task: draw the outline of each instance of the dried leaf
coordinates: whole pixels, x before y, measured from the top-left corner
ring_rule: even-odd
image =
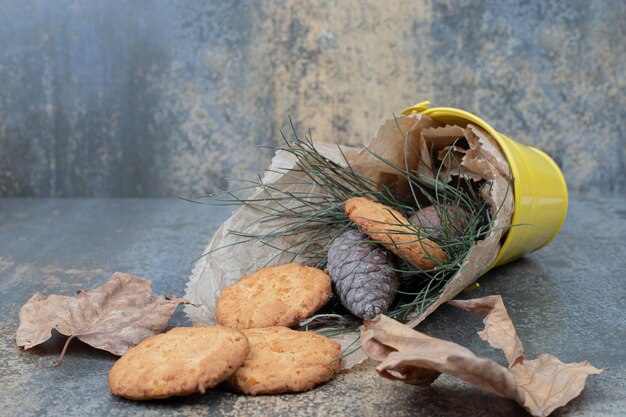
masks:
[[[547,416],[555,409],[565,405],[580,394],[584,388],[587,377],[601,373],[605,369],[598,369],[590,365],[588,361],[584,361],[577,363],[564,363],[550,354],[542,353],[534,360],[524,361],[510,369],[519,388],[526,394],[524,398],[523,407],[532,414],[538,416]]]
[[[91,291],[77,291],[76,297],[52,295],[46,297],[39,293],[35,293],[22,308],[19,313],[20,321],[16,336],[18,346],[28,349],[44,342],[50,338],[52,329],[70,337],[67,341],[58,364],[62,359],[68,344],[75,337],[92,346],[120,356],[146,338],[162,331],[167,325],[176,307],[180,304],[190,304],[183,298],[168,299],[163,296],[152,293],[151,281],[132,275],[116,272],[105,284]]]
[[[506,310],[501,296],[488,296],[483,298],[467,300],[453,300],[448,303],[467,311],[485,316],[484,322],[485,329],[477,333],[481,338],[489,343],[492,347],[503,350],[511,368],[515,365],[524,361],[524,349],[522,343],[517,336],[515,328]]]
[[[380,316],[376,321],[366,321],[361,328],[361,341],[366,356],[382,362],[376,367],[380,375],[387,378],[423,386],[430,385],[442,372],[458,377],[484,390],[515,400],[534,416],[547,416],[557,408],[566,404],[581,393],[588,376],[604,372],[592,366],[586,361],[578,363],[563,363],[550,354],[540,354],[537,359],[528,361],[524,359],[522,346],[500,296],[492,296],[481,299],[453,302],[458,306],[468,311],[484,315],[486,328],[478,334],[492,346],[503,350],[510,365],[508,369],[491,360],[478,357],[467,349],[457,344],[428,336],[414,330],[386,316]]]

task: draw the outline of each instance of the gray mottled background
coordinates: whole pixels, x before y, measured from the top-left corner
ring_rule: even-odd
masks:
[[[626,88],[626,3],[622,1],[514,1],[510,0],[388,1],[128,1],[53,1],[3,0],[0,9],[0,196],[196,196],[226,185],[226,177],[250,176],[267,165],[271,151],[251,148],[253,144],[276,144],[290,114],[302,130],[311,128],[316,139],[356,144],[368,139],[385,119],[416,101],[431,99],[434,105],[460,107],[478,114],[508,136],[548,151],[562,168],[572,191],[582,193],[626,192],[625,92]]]

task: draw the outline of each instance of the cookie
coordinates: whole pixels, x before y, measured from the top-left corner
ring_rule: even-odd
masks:
[[[347,200],[344,204],[345,213],[355,224],[359,228],[373,240],[379,242],[389,250],[424,270],[432,269],[447,261],[447,255],[438,245],[429,239],[420,237],[416,228],[399,212],[389,207],[361,197],[355,197]]]
[[[296,331],[285,327],[270,327],[268,328],[242,330],[250,342],[250,353],[242,366],[224,382],[223,387],[233,391],[253,395],[308,391],[317,385],[331,380],[339,371],[341,350],[340,345],[327,337],[311,332]]]
[[[323,271],[316,268],[304,266],[296,263],[291,263],[272,267],[263,268],[252,274],[243,277],[236,283],[223,289],[217,301],[216,308],[216,319],[219,324],[239,329],[279,326],[285,326],[290,327],[310,316],[327,303],[331,294],[331,281],[329,276]]]
[[[109,374],[109,388],[113,395],[135,400],[159,399],[190,394],[197,392],[204,393],[207,388],[212,388],[229,376],[243,363],[249,352],[249,344],[244,334],[237,330],[219,326],[177,327],[166,333],[153,336],[148,338],[122,356],[114,365]]]

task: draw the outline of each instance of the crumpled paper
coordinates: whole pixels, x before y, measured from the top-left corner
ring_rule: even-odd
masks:
[[[510,180],[508,163],[494,139],[479,127],[470,124],[465,127],[444,126],[423,115],[398,116],[385,122],[368,145],[360,149],[315,142],[315,146],[324,156],[346,167],[346,160],[355,171],[408,196],[410,192],[406,179],[394,169],[377,158],[374,153],[398,166],[426,174],[432,174],[433,162],[446,152],[462,134],[467,140],[467,149],[457,146],[451,151],[459,158],[460,166],[444,166],[440,175],[449,180],[460,171],[468,178],[487,181],[480,192],[489,205],[494,219],[492,230],[485,239],[477,242],[460,269],[447,284],[439,298],[422,312],[416,311],[409,315],[407,324],[413,328],[443,303],[451,299],[483,274],[494,260],[500,248],[502,238],[510,224],[513,208],[513,192]],[[235,282],[244,275],[263,267],[291,261],[293,256],[273,247],[253,241],[236,244],[241,238],[229,232],[233,230],[258,234],[276,229],[281,221],[255,222],[262,214],[265,208],[278,209],[276,202],[267,201],[255,207],[242,206],[217,230],[204,251],[205,255],[197,261],[187,285],[185,297],[193,303],[194,307],[189,306],[184,310],[194,324],[210,324],[215,322],[215,305],[222,288]],[[263,179],[263,183],[276,183],[281,190],[293,192],[324,193],[319,187],[289,184],[304,176],[303,172],[291,171],[297,165],[294,156],[284,151],[277,151]],[[285,238],[282,242],[284,249],[306,239],[306,234]],[[364,355],[354,354],[344,359],[344,367],[348,368],[364,359]],[[345,346],[354,343],[357,333],[336,337]],[[268,191],[259,189],[250,198],[260,198]],[[299,203],[282,202],[288,207]]]
[[[361,339],[363,350],[370,358],[381,362],[376,369],[380,375],[387,378],[421,386],[428,386],[442,373],[458,377],[482,389],[514,400],[534,416],[545,416],[578,396],[582,391],[588,376],[600,374],[604,370],[593,367],[586,361],[575,363],[564,363],[550,354],[543,353],[533,360],[525,360],[523,344],[517,336],[515,328],[507,312],[501,297],[498,295],[464,301],[458,300],[450,301],[451,304],[470,312],[483,315],[485,327],[478,335],[493,347],[502,350],[508,362],[508,368],[488,359],[478,357],[467,349],[457,344],[428,336],[385,316],[380,316],[374,321],[365,322],[361,329]]]

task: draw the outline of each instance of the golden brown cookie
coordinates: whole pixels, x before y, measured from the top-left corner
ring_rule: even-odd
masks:
[[[296,263],[291,263],[272,267],[263,268],[252,274],[244,276],[236,283],[223,289],[217,301],[216,310],[216,316],[217,322],[223,325],[240,329],[277,326],[292,326],[311,315],[328,302],[331,294],[331,281],[329,276],[323,271],[316,268],[304,266]]]
[[[426,238],[420,238],[415,227],[399,212],[389,207],[362,197],[355,197],[347,200],[344,204],[345,213],[355,224],[359,228],[373,240],[380,242],[391,251],[422,269],[431,269],[447,261],[447,255],[436,243]]]
[[[336,375],[340,368],[340,361],[341,349],[339,344],[324,336],[311,332],[296,331],[285,327],[270,327],[266,328],[242,330],[250,342],[250,352],[244,364],[230,377],[222,384],[227,389],[252,395],[307,391],[317,385],[330,380]]]
[[[153,336],[148,338],[122,356],[114,365],[109,374],[109,386],[111,394],[133,400],[158,399],[191,394],[197,392],[204,393],[207,388],[213,387],[232,374],[245,360],[249,352],[249,344],[243,332],[221,326],[177,327],[166,333]]]

